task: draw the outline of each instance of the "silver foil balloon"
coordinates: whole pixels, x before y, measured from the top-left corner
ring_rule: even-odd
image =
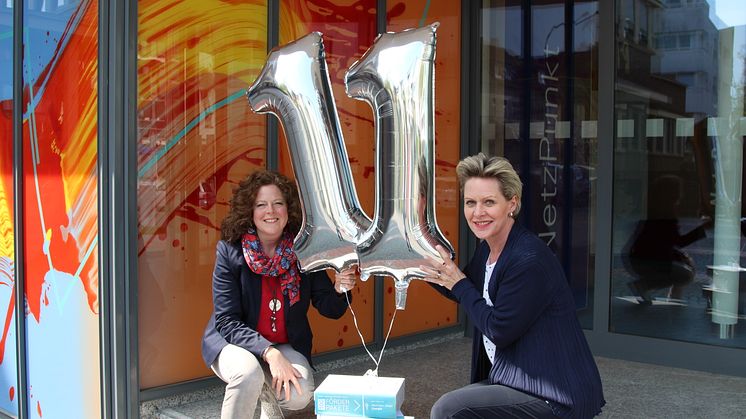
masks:
[[[302,271],[310,271],[331,268],[340,271],[358,263],[356,247],[362,233],[369,228],[371,221],[360,208],[340,127],[326,64],[323,43],[320,32],[313,32],[300,39],[272,50],[258,78],[248,90],[247,96],[253,110],[258,113],[272,113],[278,117],[285,131],[303,209],[303,224],[295,240],[294,246]]]
[[[442,260],[435,248],[438,243],[453,254],[453,249],[438,228],[435,215],[434,176],[434,64],[437,23],[417,29],[379,35],[370,49],[348,70],[345,81],[348,96],[368,102],[376,115],[376,194],[374,220],[357,247],[362,279],[375,275],[388,275],[395,279],[396,309],[404,309],[409,280],[425,276],[419,267],[427,257]]]

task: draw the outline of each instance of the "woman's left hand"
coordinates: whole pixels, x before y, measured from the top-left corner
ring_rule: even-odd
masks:
[[[420,265],[420,268],[426,275],[423,279],[427,281],[444,287],[451,290],[455,284],[466,277],[458,267],[451,259],[451,254],[440,245],[436,245],[436,249],[439,253],[443,261],[441,262],[431,258],[427,258],[429,265]]]
[[[337,293],[341,294],[350,291],[355,287],[357,275],[356,272],[358,267],[354,266],[340,272],[339,273],[335,272],[334,287]]]

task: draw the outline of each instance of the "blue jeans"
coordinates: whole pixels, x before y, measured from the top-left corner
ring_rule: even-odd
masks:
[[[486,380],[444,394],[433,406],[431,412],[431,419],[476,419],[499,418],[555,418],[548,402],[506,386],[489,384]]]

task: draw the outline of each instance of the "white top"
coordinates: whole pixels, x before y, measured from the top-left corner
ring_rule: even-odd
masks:
[[[488,305],[492,307],[493,303],[490,298],[488,292],[489,282],[496,263],[495,261],[494,263],[486,265],[486,269],[485,273],[483,291],[483,297]],[[486,353],[492,364],[494,364],[494,360],[495,356],[496,346],[487,336],[483,335],[483,341]]]

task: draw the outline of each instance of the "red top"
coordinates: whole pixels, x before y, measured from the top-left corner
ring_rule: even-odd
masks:
[[[287,331],[285,323],[285,316],[284,314],[286,302],[282,294],[280,280],[276,277],[269,277],[265,276],[262,280],[262,290],[260,310],[257,326],[257,331],[268,340],[274,343],[288,343]],[[273,313],[270,307],[270,301],[273,299],[278,299],[282,305],[275,313],[275,321],[276,331],[272,332],[272,324],[271,317]]]

